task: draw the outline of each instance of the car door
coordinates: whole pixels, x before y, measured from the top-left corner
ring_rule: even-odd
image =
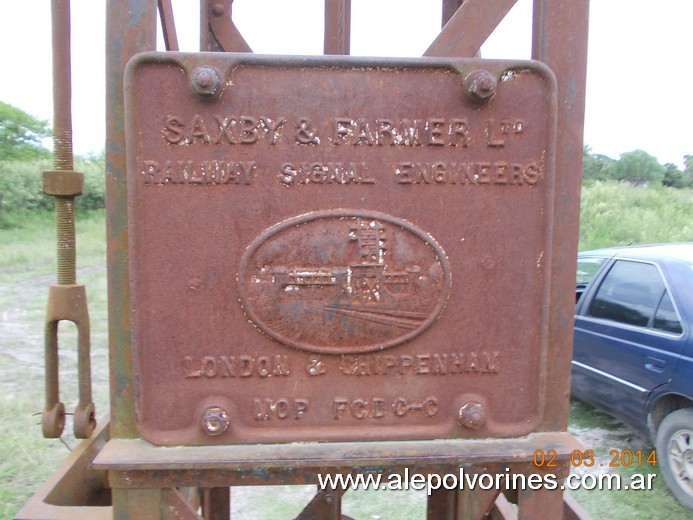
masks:
[[[573,381],[576,395],[631,421],[643,423],[647,398],[653,389],[669,380],[683,348],[681,320],[662,272],[656,263],[623,259],[611,259],[581,302],[576,315],[573,366]]]

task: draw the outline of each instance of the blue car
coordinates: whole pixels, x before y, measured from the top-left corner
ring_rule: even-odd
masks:
[[[677,499],[689,508],[693,506],[693,243],[612,248],[583,252],[578,255],[574,351],[572,366],[572,391],[573,395],[631,424],[649,436],[657,450],[658,462],[666,482]]]

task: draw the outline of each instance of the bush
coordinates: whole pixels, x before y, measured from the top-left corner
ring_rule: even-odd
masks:
[[[24,213],[37,211],[52,210],[54,204],[52,197],[43,194],[42,187],[42,171],[52,169],[52,164],[50,160],[44,159],[35,161],[22,161],[0,162],[0,227],[5,228],[16,226]],[[104,178],[105,164],[104,155],[75,159],[75,170],[82,172],[84,176],[84,193],[76,199],[76,211],[83,210],[101,209],[105,207],[105,182]]]
[[[75,162],[75,169],[84,174],[84,194],[77,199],[77,209],[92,210],[105,208],[105,156],[103,153],[97,156],[78,157]]]
[[[650,243],[667,242],[693,241],[693,190],[651,186],[647,188],[613,181],[599,182],[589,185],[583,186],[581,201],[580,234],[579,250],[585,250],[609,246]]]

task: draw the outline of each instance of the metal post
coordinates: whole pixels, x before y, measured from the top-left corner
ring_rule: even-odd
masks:
[[[111,414],[112,436],[123,438],[136,437],[132,361],[129,353],[130,337],[129,288],[127,253],[128,244],[127,221],[127,196],[123,89],[123,77],[126,63],[135,53],[156,49],[156,0],[109,0],[107,6],[107,46],[106,67],[107,85],[106,190],[107,232],[108,243],[109,335],[111,363]],[[135,19],[132,13],[141,13]]]
[[[325,19],[324,42],[324,54],[329,55],[350,55],[351,9],[351,0],[325,0]]]
[[[442,19],[441,28],[445,26],[465,0],[442,0]]]
[[[553,220],[553,250],[551,270],[551,316],[549,324],[549,351],[546,358],[548,378],[545,406],[549,411],[541,428],[545,431],[566,431],[568,421],[570,386],[570,364],[565,361],[572,358],[573,337],[574,293],[582,168],[586,67],[589,17],[589,0],[534,0],[532,57],[547,64],[556,75],[558,87],[558,129],[556,151],[556,193]]]

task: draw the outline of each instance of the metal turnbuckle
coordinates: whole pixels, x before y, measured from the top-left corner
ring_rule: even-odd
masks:
[[[43,193],[55,197],[58,284],[50,286],[45,326],[46,402],[42,417],[43,435],[48,438],[59,438],[63,432],[65,420],[65,408],[59,397],[59,375],[58,330],[60,321],[72,321],[78,328],[78,379],[79,401],[75,410],[73,423],[74,433],[77,438],[89,438],[96,427],[95,412],[91,390],[90,345],[90,330],[85,287],[76,283],[75,197],[82,195],[84,184],[83,175],[73,170],[71,103],[70,20],[70,0],[51,0],[53,56],[53,100],[54,114],[53,131],[54,153],[54,170],[43,171]]]

